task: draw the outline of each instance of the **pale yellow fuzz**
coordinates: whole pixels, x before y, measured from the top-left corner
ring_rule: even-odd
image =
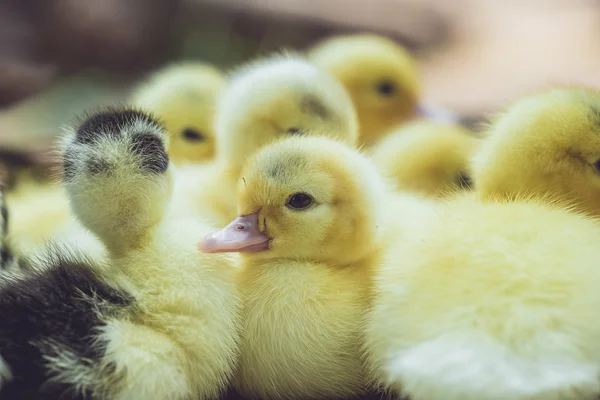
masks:
[[[476,191],[480,200],[509,200],[520,197],[541,198],[549,197],[555,201],[559,200],[568,206],[574,206],[580,210],[595,216],[600,216],[600,141],[600,91],[571,88],[556,88],[525,97],[516,101],[494,120],[473,163],[473,172]]]
[[[213,125],[217,99],[226,83],[225,75],[212,65],[201,62],[183,62],[168,65],[155,73],[146,81],[140,84],[133,92],[130,99],[133,104],[151,112],[161,120],[169,135],[169,156],[176,164],[205,162],[214,158],[218,140]],[[195,137],[186,136],[186,130],[191,130],[199,136]]]
[[[470,131],[459,125],[436,122],[425,120],[420,120],[404,125],[390,133],[369,150],[374,163],[387,175],[393,180],[399,190],[418,193],[429,197],[440,198],[447,197],[454,194],[458,191],[470,189],[471,173],[470,162],[475,152],[479,141]]]
[[[241,216],[257,212],[261,231],[271,239],[268,250],[255,253],[241,253],[242,268],[238,280],[244,304],[244,329],[236,387],[244,395],[260,399],[345,398],[360,394],[365,388],[364,362],[361,353],[365,313],[371,302],[371,273],[378,259],[385,234],[382,224],[389,206],[387,197],[389,190],[367,158],[344,144],[326,138],[305,137],[283,140],[262,149],[245,168],[238,189],[238,211]],[[315,199],[311,206],[303,210],[295,210],[285,205],[294,193],[305,193]]]
[[[360,142],[364,145],[372,144],[394,127],[413,118],[417,110],[417,104],[420,97],[420,81],[415,60],[404,47],[387,38],[372,34],[353,34],[332,37],[317,44],[308,51],[308,59],[333,74],[349,91],[357,111],[360,125]],[[381,85],[391,85],[391,92],[384,89]]]
[[[175,185],[174,212],[192,213],[218,226],[223,226],[236,216],[235,188],[240,178],[240,172],[246,160],[263,146],[283,137],[298,135],[315,135],[332,137],[352,145],[356,144],[358,135],[355,111],[348,93],[335,79],[299,56],[290,54],[276,54],[264,59],[259,59],[241,67],[233,73],[218,103],[215,126],[219,140],[216,160],[212,164],[197,167],[189,166],[180,170]]]
[[[235,280],[238,267],[231,255],[206,255],[198,251],[197,245],[212,229],[193,218],[177,218],[167,213],[172,190],[173,166],[169,165],[167,171],[147,170],[151,157],[157,157],[155,166],[160,165],[161,149],[168,139],[161,127],[142,119],[131,119],[116,132],[107,133],[100,131],[90,144],[76,140],[74,131],[65,137],[66,159],[72,172],[65,182],[74,213],[84,225],[100,238],[107,250],[109,270],[104,271],[107,280],[127,290],[134,298],[132,309],[125,307],[126,316],[108,320],[99,335],[108,347],[103,363],[113,366],[115,375],[124,374],[118,383],[106,382],[106,390],[111,393],[111,398],[127,400],[181,400],[217,398],[225,389],[232,378],[238,355],[240,320],[240,298]],[[92,161],[104,165],[104,170],[89,172]],[[155,143],[148,153],[138,154],[145,143]],[[116,129],[112,124],[104,124],[104,129]]]
[[[470,195],[463,195],[444,203],[438,203],[428,216],[406,228],[401,240],[389,248],[376,275],[375,290],[378,299],[370,315],[366,343],[374,378],[383,386],[407,395],[414,400],[561,400],[594,399],[600,391],[600,325],[596,322],[600,301],[600,271],[598,267],[600,234],[599,222],[561,208],[532,200],[509,203],[480,203]]]
[[[38,250],[48,240],[53,237],[60,231],[61,227],[71,216],[68,200],[65,195],[64,190],[59,184],[40,184],[27,182],[20,186],[14,191],[6,192],[6,201],[7,207],[10,211],[10,238],[14,251],[20,254]]]

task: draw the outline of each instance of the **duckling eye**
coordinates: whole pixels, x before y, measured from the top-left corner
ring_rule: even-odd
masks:
[[[314,200],[310,195],[303,193],[297,193],[290,196],[286,204],[287,207],[293,209],[298,210],[302,210],[307,208],[313,204]]]
[[[187,140],[194,141],[203,141],[205,138],[203,134],[192,128],[187,128],[183,130],[182,134]]]
[[[300,128],[289,128],[287,131],[288,134],[293,135],[300,135],[304,133]]]
[[[593,167],[596,173],[600,174],[600,159],[596,161],[593,165]]]
[[[377,84],[377,91],[381,94],[385,96],[390,96],[396,93],[396,87],[392,82],[388,81],[382,81]]]
[[[465,173],[459,173],[456,182],[460,189],[471,189],[473,185],[471,177]]]

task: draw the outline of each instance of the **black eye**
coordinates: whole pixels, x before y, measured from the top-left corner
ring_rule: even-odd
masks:
[[[385,96],[390,96],[396,93],[396,85],[389,81],[382,81],[377,84],[377,91],[381,94]]]
[[[596,173],[600,174],[600,159],[596,161],[593,165],[593,167]]]
[[[187,128],[183,130],[182,134],[187,140],[194,141],[203,141],[205,138],[203,134],[196,130],[192,128]]]
[[[286,132],[291,135],[302,135],[304,133],[301,129],[297,128],[289,128]]]
[[[286,206],[292,209],[298,210],[302,210],[308,208],[314,201],[312,197],[307,194],[303,193],[297,193],[290,196],[287,202]]]
[[[472,180],[469,175],[468,175],[464,173],[460,173],[457,178],[456,182],[459,188],[464,189],[471,189],[472,187]]]

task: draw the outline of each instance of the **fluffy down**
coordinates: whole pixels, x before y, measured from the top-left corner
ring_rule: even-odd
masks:
[[[516,101],[494,120],[473,163],[473,171],[476,191],[480,200],[498,200],[507,201],[524,196],[557,200],[594,216],[600,216],[600,119],[600,91],[572,88],[557,88],[530,95]]]
[[[479,203],[470,196],[462,196],[444,205],[437,205],[434,212],[418,224],[412,224],[399,242],[388,250],[376,275],[375,289],[378,299],[370,315],[366,340],[373,376],[381,386],[416,400],[499,400],[503,399],[546,400],[594,399],[600,392],[600,325],[596,323],[600,299],[600,271],[598,267],[600,228],[598,222],[564,209],[531,200],[508,203]]]
[[[419,120],[402,126],[385,137],[372,148],[370,153],[375,164],[394,181],[398,189],[436,198],[447,197],[461,191],[470,189],[472,184],[471,160],[476,151],[479,140],[469,131],[459,125],[441,123],[424,120]]]
[[[62,274],[52,286],[40,285],[40,301],[59,296],[63,299],[48,303],[50,308],[39,309],[35,302],[29,307],[16,297],[9,307],[24,307],[23,312],[14,313],[15,322],[1,329],[16,329],[37,312],[48,313],[48,331],[41,331],[41,342],[47,342],[59,337],[72,352],[56,352],[62,359],[49,359],[45,369],[47,375],[54,376],[72,392],[82,392],[78,382],[85,382],[93,393],[107,393],[111,399],[202,399],[215,397],[226,387],[234,371],[239,335],[239,298],[235,282],[235,266],[229,256],[200,254],[196,248],[197,241],[208,233],[208,228],[191,219],[166,217],[166,210],[170,197],[172,168],[165,150],[166,135],[161,125],[148,115],[133,109],[113,109],[90,115],[66,135],[64,141],[64,183],[75,214],[83,224],[102,240],[107,249],[109,264],[102,275],[84,275],[81,279],[79,267],[64,266],[44,272],[40,281],[52,282],[52,273]],[[35,386],[38,375],[25,371],[19,376],[13,360],[0,350],[12,371],[14,381],[22,381],[21,387]],[[89,318],[74,339],[64,335],[65,327],[85,319]],[[77,346],[89,347],[86,339],[98,344],[90,362]],[[92,297],[104,287],[118,291],[114,301],[107,297]],[[18,294],[31,289],[32,281],[24,281],[24,289],[6,286]],[[69,315],[69,304],[80,309],[79,314]],[[90,292],[88,300],[77,301],[76,296]],[[131,299],[131,307],[122,300],[124,293]],[[97,310],[102,305],[107,305],[107,313]]]
[[[235,190],[244,162],[263,146],[283,137],[306,135],[328,136],[355,146],[358,136],[356,116],[354,108],[347,92],[335,79],[297,55],[289,54],[277,54],[267,58],[254,61],[240,68],[233,73],[219,101],[215,120],[216,132],[220,140],[215,162],[203,167],[188,167],[179,171],[175,189],[174,211],[187,213],[191,211],[217,226],[222,227],[236,216]]]
[[[272,399],[306,399],[355,397],[365,390],[365,374],[361,350],[365,313],[371,299],[370,279],[373,265],[379,256],[382,219],[387,189],[368,160],[346,145],[327,138],[306,137],[287,139],[263,148],[244,169],[238,191],[239,217],[222,230],[210,236],[201,246],[207,252],[240,252],[242,265],[238,282],[242,291],[244,308],[244,332],[235,387],[248,398]]]
[[[217,140],[213,124],[218,96],[226,83],[225,75],[212,65],[200,62],[188,62],[168,65],[155,73],[147,80],[138,86],[132,94],[131,101],[135,105],[151,112],[161,119],[169,135],[169,144],[168,151],[170,159],[179,164],[191,162],[196,163],[206,162],[214,157]]]

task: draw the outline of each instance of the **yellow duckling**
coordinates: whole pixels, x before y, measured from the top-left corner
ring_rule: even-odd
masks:
[[[241,269],[238,281],[244,304],[244,331],[235,388],[244,396],[263,399],[343,398],[359,395],[364,389],[364,373],[360,349],[365,311],[371,300],[370,279],[373,265],[379,254],[380,225],[385,214],[384,195],[386,188],[368,159],[342,143],[323,137],[302,137],[283,140],[262,149],[242,173],[238,188],[238,217],[225,228],[207,238],[201,246],[204,252],[241,252]]]
[[[207,166],[191,166],[180,169],[175,189],[174,211],[187,213],[191,210],[217,226],[224,226],[236,216],[235,189],[244,162],[261,147],[283,137],[312,134],[333,137],[352,145],[356,144],[358,137],[356,113],[348,93],[335,79],[298,55],[277,55],[255,61],[242,67],[231,76],[229,83],[223,92],[218,105],[215,124],[219,141],[215,162]]]
[[[421,94],[420,79],[416,63],[413,57],[404,47],[389,39],[375,34],[352,34],[332,37],[317,44],[308,50],[308,59],[333,74],[349,91],[357,111],[360,125],[360,144],[370,145],[398,125],[419,116],[428,116],[443,120],[456,121],[458,117],[450,112],[420,103]]]
[[[560,200],[594,216],[600,216],[600,91],[570,88],[557,88],[530,95],[516,101],[501,115],[492,124],[473,162],[473,170],[476,192],[480,200],[499,199],[509,199],[527,196],[550,197],[555,201]]]
[[[599,222],[555,204],[531,200],[506,203],[482,203],[470,196],[461,196],[436,206],[430,215],[406,227],[400,217],[396,222],[403,233],[396,243],[388,248],[375,275],[376,302],[370,314],[366,337],[366,347],[374,380],[386,388],[415,400],[490,400],[511,399],[534,400],[557,400],[594,399],[600,392],[600,326],[597,322],[597,311],[600,306],[600,271],[598,267],[600,232]]]
[[[398,189],[436,198],[446,197],[458,191],[470,189],[472,184],[470,164],[479,140],[468,130],[460,125],[437,122],[426,120],[419,120],[404,125],[386,136],[370,149],[370,154],[374,163],[395,182]]]
[[[54,352],[64,357],[47,359],[52,370],[47,374],[66,387],[75,387],[95,398],[177,400],[216,398],[227,385],[234,371],[239,339],[240,314],[238,290],[235,284],[235,266],[232,259],[224,255],[209,255],[198,252],[196,243],[209,233],[209,228],[192,218],[174,218],[166,213],[172,189],[173,170],[166,149],[167,135],[164,129],[152,116],[133,109],[113,109],[92,114],[66,135],[64,142],[64,182],[74,213],[81,222],[101,240],[108,250],[109,270],[105,279],[131,296],[130,303],[110,313],[110,307],[101,303],[94,309],[102,324],[88,335],[94,335],[101,360],[79,360],[69,352],[68,343],[63,347],[51,342],[48,346],[58,346]]]
[[[225,76],[216,68],[208,64],[200,62],[189,62],[170,65],[154,74],[134,91],[130,101],[137,106],[149,111],[161,119],[169,133],[169,157],[178,164],[188,162],[196,163],[204,162],[213,158],[217,141],[213,126],[213,122],[217,99],[219,94],[226,82]]]

